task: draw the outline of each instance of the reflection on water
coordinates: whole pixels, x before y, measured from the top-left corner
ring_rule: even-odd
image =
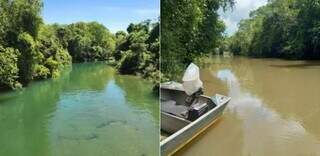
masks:
[[[68,156],[107,155],[157,155],[159,146],[158,141],[158,130],[159,119],[155,112],[159,111],[157,98],[151,94],[152,85],[136,77],[130,76],[122,76],[116,75],[114,70],[104,64],[75,64],[71,70],[58,79],[35,82],[20,92],[0,93],[0,155],[20,156],[47,156],[64,155]],[[135,93],[139,90],[139,94]]]
[[[217,155],[309,155],[320,155],[320,132],[318,120],[320,116],[320,98],[318,95],[320,92],[320,68],[319,63],[312,62],[311,65],[305,65],[309,62],[295,61],[287,61],[267,59],[257,59],[236,58],[226,60],[222,63],[218,61],[202,71],[202,77],[207,80],[204,87],[209,87],[206,92],[209,95],[221,91],[214,88],[225,88],[221,89],[222,93],[227,94],[232,98],[221,121],[207,131],[193,142],[177,153],[177,155],[206,155],[209,153],[213,153]],[[223,82],[224,86],[217,86],[213,88],[208,83],[220,84],[216,82]],[[296,64],[302,64],[300,67]],[[304,68],[300,68],[303,64]]]

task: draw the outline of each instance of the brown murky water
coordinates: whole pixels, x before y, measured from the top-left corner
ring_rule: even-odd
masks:
[[[222,118],[205,132],[198,137],[182,149],[175,155],[192,156],[205,156],[209,155],[226,156],[281,156],[285,155],[296,156],[307,156],[320,155],[320,61],[287,61],[276,59],[260,59],[236,58],[212,58],[213,63],[205,65],[201,73],[201,78],[204,83],[205,90],[205,94],[210,95],[217,93],[225,94],[233,97]]]

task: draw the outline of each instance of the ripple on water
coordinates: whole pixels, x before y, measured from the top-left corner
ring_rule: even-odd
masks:
[[[188,146],[177,153],[177,155],[191,156],[194,155],[205,155],[205,153],[214,153],[217,155],[273,155],[277,156],[288,155],[320,155],[320,129],[317,120],[320,116],[317,110],[320,97],[316,94],[320,92],[319,66],[301,69],[291,65],[289,70],[283,70],[288,67],[275,68],[269,64],[295,64],[290,61],[257,59],[238,58],[234,58],[229,60],[223,61],[225,63],[214,62],[212,66],[208,69],[201,71],[201,79],[205,79],[204,88],[218,94],[224,87],[228,88],[227,94],[232,98],[224,114],[225,119],[216,126],[208,129],[202,137],[193,142]],[[215,83],[215,86],[210,85]]]

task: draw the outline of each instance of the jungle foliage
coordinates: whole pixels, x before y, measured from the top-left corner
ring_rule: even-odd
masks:
[[[122,31],[116,32],[116,43],[117,47],[114,55],[120,73],[125,74],[131,74],[140,75],[145,78],[152,80],[154,83],[158,83],[160,78],[159,64],[160,48],[159,28],[160,26],[159,22],[155,23],[152,23],[148,20],[137,24],[130,24],[127,29],[127,33]]]
[[[161,32],[162,36],[161,45],[161,72],[168,78],[173,79],[176,74],[188,64],[196,58],[202,55],[214,52],[215,48],[222,42],[225,26],[222,20],[219,19],[218,9],[228,9],[234,5],[234,0],[161,0]]]
[[[228,39],[230,51],[235,54],[256,57],[272,57],[292,59],[320,59],[320,0],[270,0],[267,5],[261,7],[251,12],[249,19],[242,20],[239,24],[239,30],[232,36]]]
[[[69,66],[72,62],[103,61],[114,60],[113,58],[119,61],[118,66],[120,72],[126,74],[134,74],[141,75],[146,78],[151,79],[155,82],[159,79],[159,49],[160,45],[159,40],[159,23],[153,24],[150,21],[137,24],[131,24],[128,28],[128,33],[123,32],[119,32],[114,35],[104,26],[96,22],[79,22],[67,25],[52,24],[50,25],[44,23],[41,16],[41,12],[43,5],[42,0],[0,0],[0,7],[0,90],[15,89],[27,85],[30,81],[58,77],[64,67]]]
[[[112,56],[115,49],[115,44],[114,35],[103,25],[96,22],[91,22],[87,23],[83,22],[74,23],[69,25],[58,25],[56,24],[52,26],[55,28],[56,35],[63,47],[67,49],[73,59],[73,62],[96,61],[100,61],[105,60]]]
[[[2,0],[0,3],[0,60],[1,67],[0,87],[5,89],[12,88],[12,89],[19,88],[34,79],[40,79],[58,76],[61,68],[69,64],[70,64],[71,58],[66,50],[61,45],[50,30],[47,25],[44,24],[40,15],[43,4],[40,0]]]

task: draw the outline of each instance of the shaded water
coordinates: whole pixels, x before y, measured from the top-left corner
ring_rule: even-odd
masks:
[[[239,155],[250,156],[279,156],[288,155],[307,156],[320,155],[320,62],[314,61],[287,61],[276,59],[223,58],[212,58],[212,64],[206,64],[204,68],[201,72],[201,78],[204,82],[205,94],[212,95],[219,93],[231,96],[232,98],[222,118],[192,142],[179,151],[176,155],[197,156],[215,155],[232,156]]]
[[[65,72],[59,79],[34,82],[27,87],[22,91],[17,92],[3,93],[0,94],[0,156],[81,156],[134,155],[138,156],[145,155],[157,155],[159,146],[158,139],[159,120],[158,113],[159,109],[158,98],[152,94],[152,85],[149,83],[139,78],[131,76],[123,76],[117,75],[113,69],[102,63],[86,63],[82,64],[74,64],[71,70]]]

